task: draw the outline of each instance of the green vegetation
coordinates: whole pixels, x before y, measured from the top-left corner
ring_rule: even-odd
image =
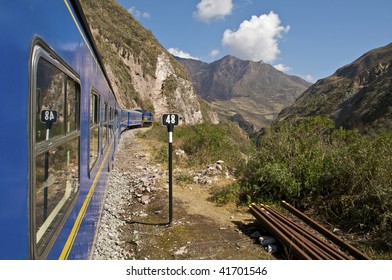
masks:
[[[239,179],[237,183],[224,193],[219,193],[219,200],[224,201],[223,197],[232,196],[235,192],[240,202],[248,203],[252,201],[263,202],[286,200],[300,208],[312,210],[327,221],[347,231],[361,233],[369,233],[381,238],[385,245],[392,246],[392,238],[390,233],[392,229],[392,133],[368,135],[362,135],[356,130],[334,129],[334,124],[330,119],[323,117],[309,117],[294,123],[280,123],[276,126],[265,130],[263,135],[258,140],[256,154],[239,170]]]
[[[235,167],[241,162],[245,160],[245,154],[249,154],[253,147],[250,140],[247,138],[246,134],[233,123],[228,123],[216,125],[205,123],[204,124],[180,126],[174,128],[173,150],[178,149],[184,150],[186,154],[186,159],[179,157],[173,157],[177,166],[190,167],[198,167],[213,163],[219,160],[223,160],[228,166]],[[155,145],[155,161],[164,162],[167,160],[167,129],[158,123],[154,123],[153,128],[139,136],[159,143]],[[185,178],[179,178],[181,181]]]
[[[174,157],[174,162],[178,167],[187,168],[198,167],[214,162],[219,159],[224,160],[229,166],[238,168],[237,175],[237,182],[217,192],[214,199],[220,204],[235,201],[240,204],[253,202],[276,203],[282,200],[286,200],[303,210],[312,210],[320,218],[350,233],[369,234],[385,248],[392,248],[392,237],[390,233],[392,229],[392,133],[361,135],[358,130],[335,129],[333,121],[325,117],[308,117],[294,123],[283,122],[264,131],[262,136],[258,138],[256,151],[245,135],[233,124],[228,123],[219,125],[205,124],[175,127],[173,149],[182,149],[187,153],[187,159]],[[166,127],[156,123],[152,129],[143,133],[142,137],[156,141],[156,160],[164,163],[167,159],[167,134]],[[190,182],[189,174],[183,173],[174,178],[179,182]],[[247,161],[245,155],[252,155]]]

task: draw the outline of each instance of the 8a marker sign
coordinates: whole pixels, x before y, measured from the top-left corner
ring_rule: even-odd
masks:
[[[46,125],[46,140],[49,140],[50,136],[50,132],[52,128],[52,125],[57,122],[58,118],[58,112],[55,110],[42,110],[40,116],[40,121]]]
[[[50,129],[51,129],[53,123],[56,123],[58,118],[58,112],[55,110],[42,110],[40,116],[40,121],[43,123],[45,123],[47,128]]]

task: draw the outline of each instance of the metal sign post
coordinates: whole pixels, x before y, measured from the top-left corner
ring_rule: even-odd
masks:
[[[174,126],[179,124],[179,118],[178,114],[163,114],[162,117],[162,125],[167,126],[168,132],[168,163],[169,191],[169,224],[171,227],[173,219],[172,188],[172,150],[173,134]]]

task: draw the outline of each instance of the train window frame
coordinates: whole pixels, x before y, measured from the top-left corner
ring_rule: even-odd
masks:
[[[89,149],[88,147],[89,155],[88,160],[89,176],[91,179],[91,171],[93,170],[101,155],[100,149],[101,143],[101,130],[102,132],[101,125],[101,94],[96,88],[92,87],[90,88],[89,103]],[[97,138],[97,144],[94,143],[94,150],[96,153],[94,160],[92,160],[92,154],[91,156],[92,146],[92,136],[96,134]]]
[[[109,105],[107,101],[104,101],[103,108],[102,107],[103,112],[102,125],[102,144],[101,153],[104,154],[104,150],[105,151],[109,141],[108,133],[108,129],[109,117],[108,118]]]
[[[114,130],[114,110],[112,106],[109,106],[109,114],[108,112],[109,118],[109,123],[108,127],[109,133],[109,142],[111,142],[113,138]]]
[[[116,107],[114,115],[115,123],[115,136],[117,137],[118,132],[120,129],[121,123],[119,119],[119,117],[120,113],[118,109]]]
[[[48,255],[59,234],[71,212],[79,196],[80,190],[80,122],[81,82],[77,73],[41,39],[35,38],[32,45],[30,63],[29,67],[30,71],[29,115],[29,245],[29,254],[32,259],[45,259]],[[47,64],[48,67],[60,72],[63,79],[58,81],[62,83],[63,91],[57,96],[62,100],[63,120],[61,133],[43,141],[38,139],[36,134],[39,112],[43,107],[42,90],[38,88],[40,76],[41,64]],[[44,173],[56,178],[54,190],[49,190],[53,185],[49,185],[49,178],[44,181],[41,177],[39,169],[42,163],[39,159],[45,157]],[[44,204],[53,200],[54,204],[43,210],[43,217],[39,217],[41,210],[37,212],[37,207],[41,208],[39,195],[43,191],[50,194],[42,199]],[[70,86],[74,86],[73,91],[73,99],[67,100]],[[67,129],[69,118],[73,118],[72,129]],[[69,115],[70,105],[73,106],[73,113]],[[63,163],[61,155],[65,156],[68,160]],[[50,129],[45,133],[49,136]],[[50,213],[45,214],[49,207]],[[59,169],[58,162],[62,162]],[[60,174],[60,177],[53,176]]]

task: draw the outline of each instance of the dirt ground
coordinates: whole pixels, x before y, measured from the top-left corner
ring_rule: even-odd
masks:
[[[232,205],[226,206],[220,206],[210,201],[212,191],[211,187],[185,183],[179,184],[173,183],[173,225],[168,225],[169,220],[168,189],[166,166],[160,166],[163,175],[155,186],[153,195],[146,205],[138,202],[130,204],[125,211],[123,219],[127,222],[120,229],[125,249],[133,259],[146,260],[157,260],[161,259],[170,260],[176,259],[187,260],[209,259],[228,260],[237,260],[277,259],[274,255],[267,253],[250,235],[259,228],[253,216],[244,208],[238,208]],[[134,167],[139,167],[146,163],[153,164],[150,160],[151,156],[143,139],[133,138],[131,144],[126,145],[116,157],[116,165],[125,172],[132,171]],[[136,134],[140,131],[131,131]],[[136,153],[139,157],[133,157]]]

